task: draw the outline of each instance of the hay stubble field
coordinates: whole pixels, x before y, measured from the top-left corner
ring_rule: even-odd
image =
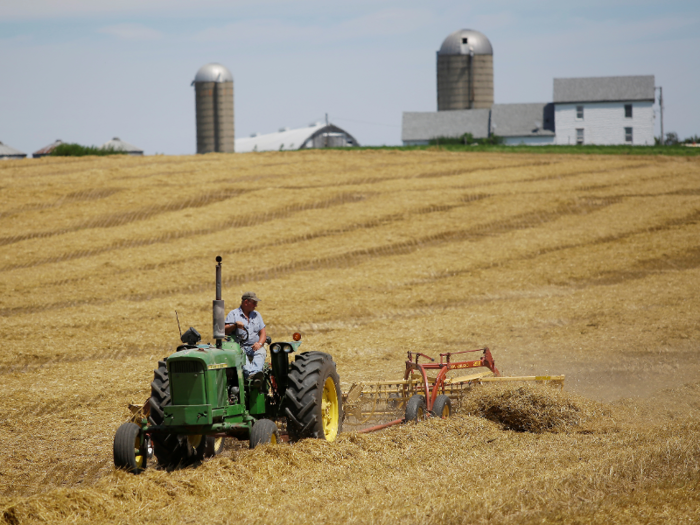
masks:
[[[458,153],[435,151],[340,151],[132,158],[126,157],[8,161],[0,165],[0,329],[4,350],[0,355],[0,522],[225,523],[389,523],[507,523],[562,522],[697,523],[700,506],[700,366],[697,292],[700,279],[700,161],[696,158]],[[301,330],[305,348],[331,352],[343,382],[399,378],[408,348],[432,354],[489,345],[503,374],[567,374],[565,392],[483,388],[455,418],[365,435],[346,433],[335,443],[306,442],[250,451],[231,442],[224,454],[194,469],[131,476],[112,468],[112,437],[128,415],[127,404],[147,398],[154,365],[177,346],[176,309],[184,326],[194,326],[210,339],[215,255],[224,257],[224,298],[232,309],[243,291],[252,289],[263,299],[260,308],[273,340]],[[518,401],[537,418],[534,402],[543,399],[549,414],[573,408],[578,417],[550,431],[519,431],[507,428],[503,420],[483,417],[482,403],[502,395]]]

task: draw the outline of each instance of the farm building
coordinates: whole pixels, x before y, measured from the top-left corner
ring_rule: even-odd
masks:
[[[145,153],[140,149],[133,145],[121,140],[117,137],[114,137],[113,139],[105,143],[101,147],[101,149],[107,149],[111,148],[116,151],[121,151],[126,153],[132,156],[141,156]]]
[[[307,127],[294,129],[284,128],[275,133],[263,134],[253,134],[249,137],[239,138],[235,140],[235,152],[242,152],[295,150],[302,149],[336,147],[346,147],[359,146],[357,140],[346,131],[332,124],[327,125],[320,123],[314,123]]]
[[[51,153],[58,145],[63,144],[63,140],[58,139],[50,144],[34,152],[32,155],[33,158],[39,158],[50,155]]]
[[[16,149],[6,145],[0,142],[0,159],[19,159],[26,158],[26,154]]]
[[[460,110],[429,112],[403,112],[402,139],[404,145],[424,145],[440,137],[459,137],[466,133],[471,133],[475,139],[495,135],[502,136],[506,145],[526,144],[531,145],[560,144],[630,144],[653,145],[654,106],[654,75],[642,76],[554,79],[554,101],[550,103],[504,104],[495,104],[489,109]]]
[[[638,76],[554,79],[554,100],[557,144],[639,144],[654,145],[653,129],[654,119],[655,81],[653,75]]]
[[[655,87],[653,75],[554,79],[553,103],[494,104],[493,59],[493,46],[485,35],[475,30],[462,29],[448,35],[437,53],[437,112],[404,112],[402,122],[402,140],[404,145],[423,145],[440,138],[458,138],[469,132],[475,139],[497,135],[503,138],[506,145],[587,144],[655,144],[653,135]]]

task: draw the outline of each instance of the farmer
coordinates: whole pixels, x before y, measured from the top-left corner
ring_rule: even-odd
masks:
[[[245,378],[250,377],[263,370],[266,353],[264,345],[267,337],[262,316],[255,310],[260,300],[254,292],[245,292],[242,296],[242,301],[240,307],[229,312],[225,320],[225,333],[228,335],[232,334],[245,337],[246,329],[248,334],[248,339],[240,341],[241,347],[245,352],[248,358],[248,363],[242,367]]]

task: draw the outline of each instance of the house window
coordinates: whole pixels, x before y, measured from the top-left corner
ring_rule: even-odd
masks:
[[[632,104],[626,104],[624,105],[625,113],[625,118],[632,118],[633,116]]]
[[[579,120],[583,120],[584,116],[584,106],[580,105],[578,106],[576,106],[576,119]]]
[[[463,39],[462,37],[462,44],[467,44],[468,42],[468,38],[464,37]]]
[[[584,142],[584,129],[582,128],[577,128],[576,131],[576,144],[581,146]]]
[[[625,142],[629,144],[633,144],[633,128],[631,127],[625,127]]]

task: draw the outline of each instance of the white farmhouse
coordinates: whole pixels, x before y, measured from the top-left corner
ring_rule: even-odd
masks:
[[[654,145],[653,129],[654,121],[653,107],[655,96],[654,75],[646,76],[627,76],[554,79],[554,101],[557,144],[585,144],[616,145],[621,144]]]

